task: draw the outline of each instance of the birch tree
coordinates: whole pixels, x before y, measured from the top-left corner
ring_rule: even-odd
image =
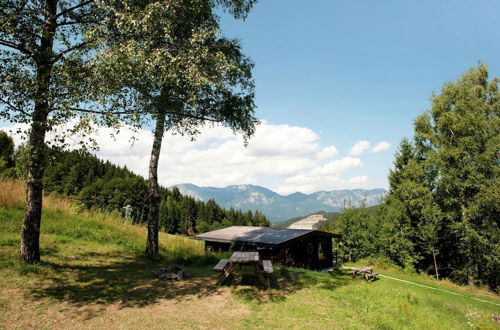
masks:
[[[71,118],[80,117],[81,121],[74,129],[89,129],[88,122],[82,117],[92,113],[90,105],[98,106],[99,102],[91,98],[90,90],[93,86],[90,82],[91,73],[90,56],[98,45],[101,37],[98,33],[90,33],[102,22],[105,12],[94,0],[48,0],[38,1],[16,0],[0,0],[0,118],[15,123],[28,124],[28,145],[29,151],[27,189],[27,202],[21,237],[20,253],[23,261],[30,264],[40,261],[39,241],[42,206],[42,180],[45,162],[46,134],[59,124],[68,122]],[[57,142],[64,141],[64,131],[56,135]]]
[[[135,101],[132,107],[139,110],[142,116],[135,121],[137,126],[152,125],[154,135],[149,167],[149,185],[150,205],[146,254],[152,257],[158,256],[158,222],[160,206],[160,197],[158,179],[158,165],[164,133],[169,130],[194,137],[205,123],[219,123],[243,134],[246,141],[253,133],[257,121],[254,115],[254,86],[252,78],[252,62],[242,54],[238,41],[222,37],[219,30],[219,19],[214,11],[219,7],[228,11],[236,18],[244,18],[254,2],[249,0],[220,1],[200,0],[159,0],[146,2],[125,2],[122,7],[114,6],[114,17],[107,28],[110,36],[108,57],[102,57],[102,66],[115,72],[120,71],[122,82],[133,91]]]

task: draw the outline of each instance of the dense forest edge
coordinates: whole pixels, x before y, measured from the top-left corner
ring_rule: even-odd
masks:
[[[44,192],[72,197],[84,210],[96,209],[108,212],[118,212],[124,220],[133,223],[146,223],[149,209],[148,184],[144,178],[132,172],[125,167],[121,167],[100,159],[86,151],[80,150],[67,151],[56,148],[46,148],[48,162],[43,176]],[[213,200],[199,201],[189,196],[182,195],[177,188],[169,190],[164,187],[160,187],[161,200],[160,204],[159,227],[161,231],[172,234],[183,234],[190,235],[235,225],[262,226],[269,226],[269,221],[262,213],[249,211],[245,212],[231,208],[227,210],[221,207]],[[15,148],[13,140],[7,133],[0,131],[0,177],[25,180],[26,176],[27,148],[21,145]]]

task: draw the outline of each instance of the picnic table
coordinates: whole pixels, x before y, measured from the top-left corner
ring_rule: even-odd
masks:
[[[270,260],[260,260],[258,252],[234,252],[230,259],[221,259],[213,269],[214,271],[221,272],[221,275],[217,283],[217,286],[221,284],[230,276],[235,272],[236,268],[240,268],[244,265],[253,267],[255,273],[264,286],[268,289],[270,288],[269,280],[267,276],[273,273],[273,269],[272,264]]]
[[[358,275],[362,275],[364,279],[368,281],[371,280],[375,279],[379,274],[379,273],[373,273],[374,267],[361,267],[359,268],[352,268],[351,272],[350,272],[353,278],[354,278]]]

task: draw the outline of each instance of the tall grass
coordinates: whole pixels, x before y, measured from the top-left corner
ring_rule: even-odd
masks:
[[[22,181],[14,180],[0,180],[0,206],[7,208],[23,208],[25,204],[25,185]]]
[[[24,208],[26,204],[26,184],[23,180],[1,179],[0,182],[0,207],[11,208]],[[54,195],[44,195],[43,204],[44,209],[51,210],[56,210],[70,212],[74,213],[76,209],[69,199],[61,198]]]
[[[57,248],[57,244],[75,245],[80,246],[85,243],[95,245],[99,247],[112,246],[123,248],[132,253],[139,255],[144,254],[147,230],[145,225],[128,223],[123,220],[118,212],[102,212],[98,210],[82,210],[75,202],[68,198],[50,194],[44,195],[41,231],[42,254],[44,245],[49,241],[57,243],[51,248]],[[25,206],[25,194],[26,184],[18,180],[1,180],[0,185],[0,231],[3,236],[0,240],[0,244],[8,242],[12,246],[18,244],[22,222],[23,210]],[[188,262],[192,259],[196,259],[204,256],[203,243],[187,237],[159,233],[160,253],[167,259],[173,261]],[[11,251],[11,255],[18,252]]]

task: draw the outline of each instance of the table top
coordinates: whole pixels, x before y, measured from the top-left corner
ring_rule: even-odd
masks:
[[[259,253],[257,252],[234,252],[230,259],[228,260],[232,263],[236,263],[253,262],[258,262],[259,260]]]
[[[373,270],[375,268],[373,267],[360,267],[362,268],[357,268],[357,271],[360,272],[368,272]]]

